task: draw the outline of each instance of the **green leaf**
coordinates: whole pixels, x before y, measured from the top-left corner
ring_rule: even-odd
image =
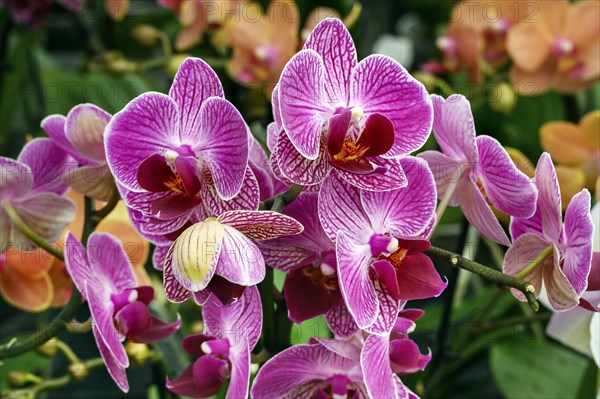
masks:
[[[589,360],[559,345],[549,342],[538,343],[528,342],[518,343],[498,343],[492,346],[490,361],[493,376],[500,390],[507,399],[531,399],[572,398],[576,397],[585,378]]]
[[[3,391],[9,388],[8,381],[8,374],[11,372],[16,371],[35,374],[46,368],[49,364],[49,359],[41,356],[34,352],[28,352],[20,356],[2,360],[0,370],[0,391]]]
[[[293,324],[291,331],[291,344],[294,345],[307,343],[311,337],[318,337],[327,338],[331,337],[331,334],[324,317],[322,315],[312,319],[307,320],[300,324]]]

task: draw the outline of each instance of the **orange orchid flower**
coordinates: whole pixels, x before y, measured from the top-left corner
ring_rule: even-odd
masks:
[[[593,189],[600,172],[600,109],[584,115],[578,124],[562,121],[547,122],[540,129],[540,138],[543,149],[549,152],[554,160],[564,166],[569,167],[580,172],[570,172],[575,182],[580,183],[581,188]]]
[[[481,2],[462,1],[455,5],[452,11],[450,22],[445,36],[438,38],[437,45],[444,57],[444,64],[447,70],[454,72],[466,71],[471,82],[477,83],[481,80],[482,70],[490,71],[502,65],[507,59],[505,44],[508,31],[520,21],[528,19],[535,10],[538,1],[510,0],[486,0]]]
[[[530,92],[532,81],[536,86],[536,94],[554,88],[563,93],[573,93],[586,89],[600,77],[600,32],[598,28],[600,17],[600,4],[597,0],[581,1],[570,5],[566,0],[539,1],[539,10],[532,21],[523,21],[510,30],[507,40],[507,49],[514,63],[511,73],[511,79],[523,90]]]
[[[0,255],[0,293],[7,302],[20,309],[31,312],[39,312],[51,307],[60,307],[65,305],[71,295],[72,287],[72,282],[66,271],[64,263],[41,249],[30,251],[18,251],[14,247]],[[140,285],[150,285],[150,280],[144,269],[144,265],[148,257],[149,245],[135,230],[129,220],[125,206],[123,202],[119,202],[113,211],[98,224],[96,231],[111,233],[120,240],[133,265],[136,276]],[[77,204],[78,213],[74,221],[69,225],[61,238],[55,245],[62,249],[67,231],[72,231],[78,238],[82,235],[84,216],[84,196],[70,189],[65,195]]]
[[[232,16],[237,22],[254,16],[247,15],[256,13],[256,6],[251,9],[246,7],[247,2],[240,0],[158,0],[159,5],[174,11],[178,14],[178,19],[183,28],[180,32],[176,40],[175,46],[178,51],[188,50],[195,45],[201,42],[204,32],[210,29],[216,29],[221,28]]]
[[[296,4],[290,0],[276,0],[271,2],[266,14],[262,14],[257,18],[243,18],[239,21],[229,21],[224,29],[229,43],[233,49],[233,54],[227,65],[227,73],[240,84],[247,85],[264,84],[269,97],[287,61],[294,55],[298,48],[298,35],[300,14]]]
[[[111,19],[115,21],[122,21],[128,13],[130,4],[130,0],[104,0],[104,7],[106,12]]]

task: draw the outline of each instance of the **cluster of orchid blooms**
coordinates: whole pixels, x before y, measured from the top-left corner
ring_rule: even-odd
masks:
[[[46,241],[54,242],[73,218],[74,205],[62,196],[68,184],[94,198],[105,200],[118,191],[138,232],[155,246],[154,267],[162,271],[165,295],[172,303],[192,300],[201,306],[205,332],[185,337],[182,347],[196,359],[179,377],[167,381],[167,389],[192,398],[215,395],[229,378],[228,398],[338,397],[416,398],[398,376],[423,370],[430,360],[409,337],[423,311],[407,307],[407,301],[439,296],[447,285],[425,253],[431,245],[428,240],[437,225],[436,204],[460,207],[468,221],[484,236],[508,248],[503,272],[532,282],[537,296],[544,285],[551,307],[560,312],[579,306],[600,312],[599,303],[582,300],[583,293],[600,290],[591,268],[599,268],[599,253],[593,253],[589,194],[585,189],[573,197],[562,219],[560,194],[554,167],[547,153],[540,158],[533,181],[517,169],[499,142],[488,136],[476,136],[469,102],[458,94],[445,99],[431,94],[400,65],[386,56],[372,55],[359,62],[352,38],[340,19],[325,19],[312,31],[303,48],[287,63],[272,96],[274,122],[268,126],[269,158],[234,106],[226,100],[218,76],[202,59],[189,58],[181,65],[168,94],[143,93],[114,116],[89,103],[75,107],[67,116],[51,115],[41,123],[50,138],[30,140],[17,160],[2,158],[1,242],[28,247],[32,245],[11,222],[17,216]],[[152,287],[137,285],[131,265],[118,241],[108,234],[92,233],[85,248],[73,234],[66,235],[65,252],[66,268],[91,309],[95,341],[113,379],[123,391],[129,390],[125,370],[130,365],[122,341],[149,343],[169,337],[180,327],[180,320],[168,324],[151,314],[148,307],[154,296]],[[323,314],[335,338],[316,338],[276,353],[260,368],[250,390],[251,353],[260,339],[263,314],[258,286],[270,266],[287,273],[283,292],[291,321],[298,323]],[[263,209],[265,201],[293,187],[304,186],[303,191],[280,212]],[[410,155],[422,147],[432,131],[441,150]],[[511,216],[509,238],[493,212],[497,209]],[[75,171],[60,170],[69,161],[80,165]],[[524,300],[522,293],[514,291],[515,298]],[[86,178],[93,169],[95,179]]]

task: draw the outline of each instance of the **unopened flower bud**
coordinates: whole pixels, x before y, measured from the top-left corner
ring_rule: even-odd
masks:
[[[182,63],[191,55],[184,53],[180,54],[176,54],[171,57],[167,63],[165,67],[167,74],[172,78],[174,77]]]
[[[488,100],[490,108],[495,111],[499,113],[506,114],[510,114],[515,107],[517,102],[517,99],[514,87],[507,83],[499,83],[501,84],[491,86],[488,92]]]
[[[154,27],[148,24],[139,24],[132,29],[131,34],[134,40],[141,45],[145,47],[151,47],[155,45],[158,39],[159,35],[159,31]]]
[[[437,77],[434,75],[430,73],[417,71],[413,73],[414,78],[421,82],[425,87],[427,91],[432,92],[434,92],[436,88],[436,83]]]
[[[29,381],[27,377],[26,373],[18,371],[13,371],[8,373],[8,383],[13,387],[21,387],[26,385]]]
[[[127,354],[133,366],[140,366],[146,363],[150,355],[150,350],[146,344],[131,342],[133,341],[128,341],[124,346]]]
[[[139,69],[137,64],[128,60],[124,59],[119,59],[112,61],[107,62],[107,69],[111,72],[115,74],[123,74],[136,71]]]
[[[68,369],[69,373],[74,380],[76,381],[80,381],[86,378],[89,372],[88,367],[82,362],[80,360],[69,365]]]
[[[47,357],[53,357],[58,349],[58,343],[56,339],[57,338],[52,338],[40,346],[36,349],[37,353],[41,355]]]

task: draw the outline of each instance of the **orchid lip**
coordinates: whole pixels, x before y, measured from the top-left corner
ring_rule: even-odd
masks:
[[[210,355],[215,355],[228,356],[229,354],[230,344],[228,338],[223,340],[214,340],[206,341],[201,344],[201,349],[205,354]]]

